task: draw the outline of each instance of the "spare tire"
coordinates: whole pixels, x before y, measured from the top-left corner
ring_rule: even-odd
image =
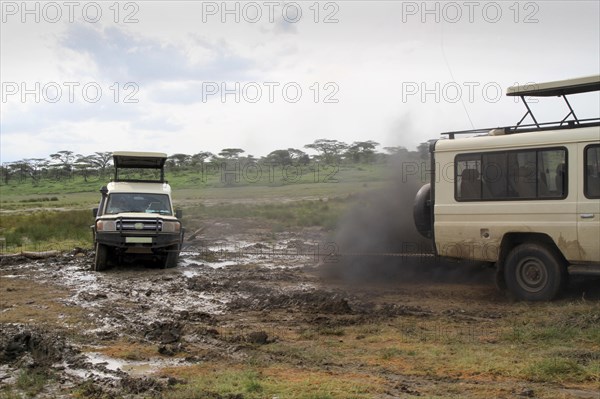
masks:
[[[417,193],[415,197],[413,208],[413,216],[415,225],[420,234],[426,238],[432,238],[432,228],[431,195],[431,186],[429,182],[428,184],[423,185]]]

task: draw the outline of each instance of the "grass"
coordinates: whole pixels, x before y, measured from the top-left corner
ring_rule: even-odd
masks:
[[[252,218],[269,222],[274,233],[286,231],[291,228],[317,226],[332,230],[354,194],[384,185],[385,165],[364,165],[357,167],[340,167],[335,174],[335,182],[331,178],[331,170],[307,171],[298,181],[292,182],[273,176],[256,182],[240,180],[229,186],[218,174],[205,179],[194,172],[183,172],[167,176],[174,188],[173,199],[175,207],[184,209],[184,225],[207,218]],[[76,177],[59,181],[41,181],[38,185],[14,182],[0,185],[0,213],[0,237],[4,237],[5,250],[12,252],[53,249],[68,250],[76,246],[91,248],[92,235],[89,227],[93,222],[91,210],[99,202],[98,188],[106,182],[99,178],[89,178],[87,182]]]
[[[15,387],[23,391],[26,395],[30,397],[34,397],[42,391],[44,387],[52,377],[47,374],[43,372],[33,369],[22,369],[19,373],[19,375],[16,382]]]
[[[331,186],[339,183],[360,182],[373,182],[383,180],[392,172],[391,168],[384,164],[348,165],[341,165],[337,166],[314,163],[308,165],[286,168],[252,163],[248,166],[234,165],[225,169],[218,165],[208,166],[204,169],[166,172],[165,178],[175,189],[244,188],[253,187],[276,187],[302,185]],[[86,179],[80,176],[55,180],[46,178],[34,183],[30,180],[20,181],[16,179],[10,180],[8,184],[0,181],[0,191],[3,196],[58,196],[70,193],[81,193],[96,192],[113,178],[112,173],[107,173],[104,177],[96,176],[91,176]]]
[[[98,187],[94,190],[89,192],[66,193],[39,195],[23,194],[18,191],[7,193],[3,192],[0,196],[0,210],[6,214],[28,212],[32,210],[63,210],[86,209],[90,210],[99,203],[99,198]]]
[[[45,386],[53,378],[48,373],[37,369],[21,369],[17,376],[14,386],[10,386],[0,387],[0,398],[7,399],[20,399],[29,397],[32,398],[37,397],[43,391]]]
[[[249,218],[260,219],[277,223],[275,229],[284,229],[298,227],[320,226],[329,229],[334,229],[340,216],[347,209],[348,199],[337,199],[310,201],[306,200],[286,203],[258,204],[222,204],[211,206],[200,205],[184,209],[184,214],[197,219],[214,218]]]
[[[480,385],[493,381],[496,388],[490,387],[490,397],[497,396],[500,384],[514,385],[527,381],[546,384],[549,393],[557,383],[591,389],[600,382],[599,344],[589,332],[597,330],[598,319],[592,317],[586,320],[584,315],[594,315],[597,304],[583,303],[555,303],[540,306],[521,313],[528,305],[514,304],[515,311],[501,319],[479,322],[475,325],[441,314],[425,318],[406,316],[379,321],[367,321],[352,325],[323,328],[303,326],[283,336],[275,343],[254,347],[246,360],[208,361],[191,365],[165,367],[158,372],[158,376],[171,376],[183,382],[162,393],[168,399],[242,396],[247,399],[270,398],[370,398],[383,393],[381,375],[401,375],[430,379],[459,378],[466,384]],[[155,346],[121,341],[109,345],[101,352],[112,357],[139,360],[155,356]],[[578,328],[559,328],[567,324],[573,314],[581,315]],[[515,340],[515,324],[524,326]],[[8,294],[14,293],[18,286],[11,286]],[[549,397],[536,389],[541,398]],[[464,394],[465,386],[455,394]]]
[[[92,213],[88,210],[72,210],[68,211],[40,211],[22,214],[13,214],[3,215],[0,221],[0,230],[8,250],[12,247],[40,248],[40,246],[56,246],[56,249],[65,250],[62,246],[67,241],[72,241],[85,246],[91,246],[91,232],[90,227],[93,223]]]
[[[81,210],[55,211],[37,211],[26,213],[4,214],[0,220],[0,234],[5,238],[6,252],[17,252],[25,250],[53,250],[67,251],[76,246],[87,248],[92,247],[92,235],[90,227],[93,223],[92,212],[88,209]],[[269,222],[273,232],[279,232],[294,228],[317,226],[330,230],[335,229],[339,218],[353,199],[338,199],[311,201],[299,201],[275,204],[221,204],[209,206],[197,205],[185,209],[183,221],[185,226],[201,225],[205,218],[250,218]]]
[[[165,399],[202,398],[217,396],[225,397],[239,395],[245,398],[252,399],[273,398],[271,397],[306,399],[371,398],[370,392],[374,392],[378,381],[375,377],[338,374],[334,373],[300,368],[292,368],[285,366],[268,366],[258,370],[251,368],[234,365],[217,365],[211,364],[165,369],[159,374],[167,376],[174,376],[188,380],[187,384],[178,385],[171,391],[162,393]]]
[[[572,359],[566,359],[553,357],[536,361],[529,365],[525,371],[528,378],[534,381],[549,382],[562,382],[566,380],[571,381],[581,381],[585,380],[589,377],[591,377],[585,369],[585,368]]]

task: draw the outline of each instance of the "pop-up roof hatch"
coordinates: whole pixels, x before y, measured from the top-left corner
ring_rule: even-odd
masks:
[[[167,159],[167,154],[156,152],[130,152],[121,151],[119,152],[113,152],[113,159],[115,170],[115,174],[114,181],[127,181],[150,182],[165,182],[164,177],[164,166]],[[153,169],[160,170],[160,180],[150,180],[128,179],[119,178],[119,171],[123,169]]]

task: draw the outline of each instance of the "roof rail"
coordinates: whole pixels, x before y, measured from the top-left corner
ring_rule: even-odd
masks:
[[[497,135],[523,133],[540,131],[564,129],[570,129],[596,126],[600,126],[600,118],[591,118],[587,119],[580,119],[577,124],[573,121],[568,121],[565,125],[564,121],[551,122],[535,124],[509,126],[503,127],[496,127],[468,130],[444,132],[441,135],[447,135],[449,139],[454,139],[456,135],[471,135],[475,134],[486,135]]]

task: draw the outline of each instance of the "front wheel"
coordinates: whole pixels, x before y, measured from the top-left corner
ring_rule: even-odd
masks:
[[[553,299],[561,290],[567,279],[567,273],[566,266],[558,254],[542,245],[531,243],[516,246],[507,256],[504,271],[504,275],[507,288],[520,300],[533,301],[548,301]]]
[[[102,271],[106,270],[108,266],[109,250],[108,246],[98,243],[97,242],[95,250],[95,256],[93,268],[93,271]]]
[[[168,268],[173,268],[177,266],[177,264],[179,256],[179,247],[178,245],[174,245],[167,248],[165,257],[164,258],[163,268],[167,269]]]

